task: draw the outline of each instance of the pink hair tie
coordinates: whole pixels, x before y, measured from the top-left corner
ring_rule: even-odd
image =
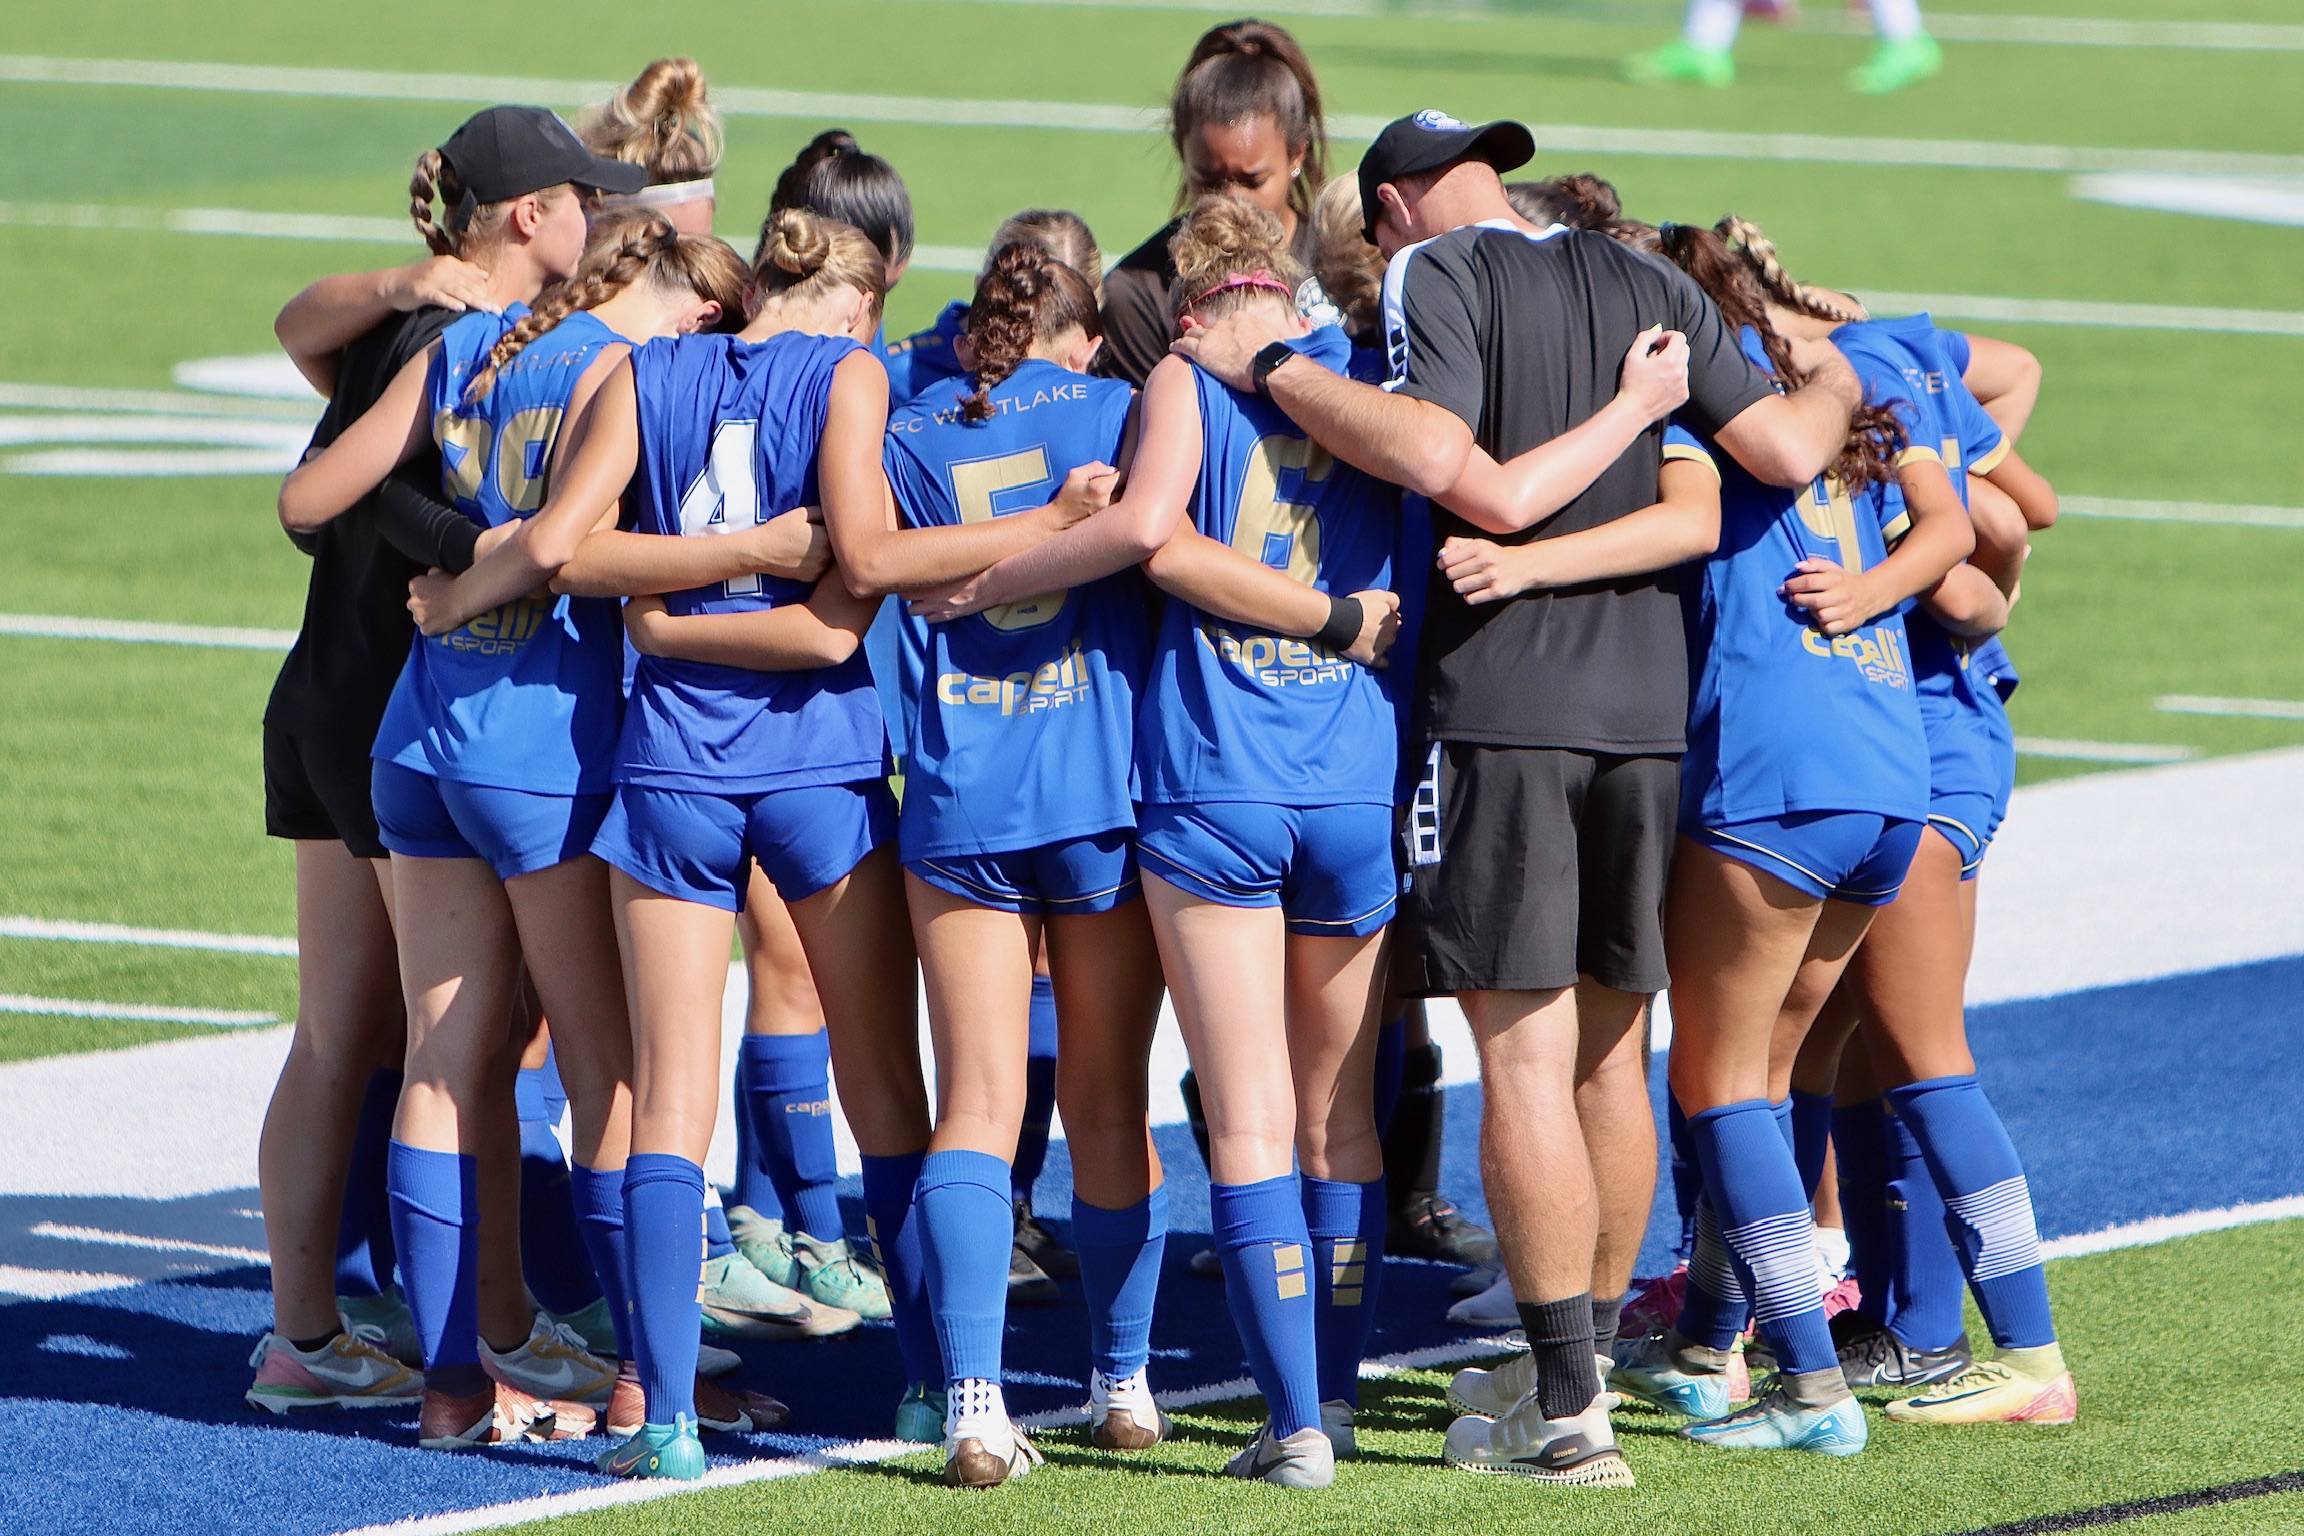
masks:
[[[1195,296],[1187,302],[1186,308],[1196,308],[1217,295],[1230,290],[1255,288],[1273,291],[1294,302],[1295,290],[1285,284],[1267,269],[1258,269],[1252,272],[1233,276]]]

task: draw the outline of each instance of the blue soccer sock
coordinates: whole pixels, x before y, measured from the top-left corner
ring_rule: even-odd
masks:
[[[742,1047],[740,1041],[735,1089],[735,1181],[728,1193],[729,1204],[748,1208],[765,1218],[781,1220],[786,1213],[777,1194],[755,1131],[745,1092],[742,1070]]]
[[[579,1164],[570,1170],[569,1187],[578,1227],[591,1270],[608,1302],[619,1360],[635,1360],[630,1290],[625,1197],[626,1169],[594,1170]]]
[[[520,1226],[523,1279],[539,1307],[563,1315],[581,1310],[602,1296],[573,1207],[569,1166],[555,1131],[541,1070],[522,1069],[516,1089],[521,1145]]]
[[[1303,1209],[1314,1252],[1315,1318],[1319,1398],[1323,1402],[1341,1401],[1357,1406],[1359,1373],[1379,1301],[1387,1211],[1383,1178],[1363,1183],[1328,1181],[1301,1175]]]
[[[1875,1323],[1885,1323],[1894,1259],[1894,1233],[1889,1209],[1887,1131],[1881,1100],[1875,1099],[1835,1109],[1832,1116],[1831,1147],[1838,1178],[1839,1201],[1850,1253],[1849,1273],[1859,1288],[1858,1313]]]
[[[1168,1197],[1164,1183],[1143,1199],[1121,1210],[1093,1206],[1075,1193],[1071,1208],[1072,1231],[1088,1306],[1093,1365],[1108,1378],[1122,1379],[1147,1366],[1151,1328],[1168,1223]]]
[[[1030,1207],[1034,1187],[1045,1163],[1055,1105],[1056,1063],[1058,1048],[1058,1027],[1052,978],[1034,975],[1028,1017],[1029,1029],[1026,1068],[1026,1094],[1015,1158],[1011,1166],[1011,1197]]]
[[[923,1161],[914,1199],[926,1271],[927,1291],[948,1381],[1000,1380],[1008,1269],[1013,1235],[1009,1166],[1000,1158],[976,1150],[931,1151]]]
[[[1964,1333],[1963,1300],[1966,1289],[1960,1262],[1949,1237],[1946,1205],[1911,1129],[1901,1118],[1883,1110],[1882,1136],[1888,1181],[1886,1207],[1889,1225],[1891,1265],[1883,1323],[1910,1347],[1931,1350],[1949,1349]]]
[[[893,1326],[909,1382],[920,1382],[939,1392],[946,1385],[942,1354],[927,1294],[920,1224],[914,1204],[914,1192],[925,1158],[923,1151],[891,1156],[861,1156],[863,1195],[868,1235],[889,1290]],[[1002,1233],[1012,1235],[1012,1218],[1004,1218]]]
[[[1892,1107],[1918,1143],[1949,1212],[1947,1226],[1994,1341],[2003,1349],[2038,1348],[2056,1342],[2032,1203],[2022,1165],[1999,1117],[1973,1074],[1925,1080],[1888,1092]]]
[[[1698,1237],[1698,1209],[1702,1199],[1702,1179],[1687,1132],[1687,1119],[1676,1098],[1666,1093],[1669,1170],[1681,1231],[1674,1254],[1680,1262],[1689,1262],[1694,1254]]]
[[[477,1326],[478,1231],[476,1160],[471,1156],[418,1148],[393,1140],[387,1157],[392,1222],[405,1293],[421,1345],[428,1387],[462,1396],[482,1390],[487,1380],[479,1364]]]
[[[1773,1345],[1782,1368],[1796,1376],[1839,1368],[1822,1305],[1812,1233],[1812,1215],[1800,1185],[1798,1170],[1774,1109],[1762,1099],[1711,1108],[1689,1118],[1689,1129],[1705,1179],[1707,1198],[1718,1213],[1722,1239],[1753,1303],[1756,1320]]]
[[[624,1199],[627,1229],[626,1259],[631,1305],[631,1342],[646,1400],[646,1422],[669,1426],[680,1416],[695,1420],[694,1389],[701,1320],[698,1283],[702,1260],[703,1171],[694,1163],[671,1154],[634,1153],[624,1169]]]
[[[1404,1078],[1407,1030],[1405,1017],[1383,1023],[1379,1029],[1374,1060],[1374,1117],[1379,1139],[1387,1135],[1398,1103]]]
[[[738,1072],[746,1113],[752,1117],[756,1157],[763,1159],[786,1218],[796,1230],[824,1242],[838,1241],[845,1235],[837,1195],[837,1166],[831,1114],[828,1035],[820,1030],[808,1035],[745,1035],[741,1043]]]
[[[387,1068],[374,1071],[364,1091],[348,1163],[337,1238],[335,1294],[348,1297],[374,1297],[391,1283],[395,1260],[387,1179],[391,1131],[403,1080],[400,1070]]]
[[[1820,1184],[1830,1145],[1834,1101],[1830,1094],[1816,1095],[1796,1089],[1791,1090],[1789,1105],[1795,1162],[1804,1188],[1812,1204]]]
[[[1273,1434],[1283,1438],[1302,1429],[1319,1426],[1319,1378],[1309,1236],[1296,1175],[1291,1174],[1247,1185],[1210,1184],[1212,1222],[1225,1277],[1226,1299],[1255,1381],[1266,1399]]]
[[[1719,1351],[1730,1349],[1750,1319],[1751,1305],[1745,1286],[1721,1236],[1717,1215],[1701,1194],[1696,1199],[1691,1225],[1695,1228],[1690,1251],[1688,1279],[1676,1328],[1684,1338]]]
[[[705,1257],[707,1261],[721,1258],[735,1251],[735,1245],[723,1206],[719,1200],[708,1199],[705,1209],[703,1227],[705,1246]]]

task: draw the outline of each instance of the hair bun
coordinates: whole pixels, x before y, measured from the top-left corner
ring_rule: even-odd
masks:
[[[769,233],[762,255],[766,262],[800,279],[812,276],[823,268],[831,255],[832,241],[824,220],[804,209],[789,208],[779,210],[771,216]]]

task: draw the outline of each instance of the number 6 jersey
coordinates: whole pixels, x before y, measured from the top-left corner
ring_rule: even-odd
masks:
[[[1017,851],[1134,824],[1131,789],[1133,722],[1149,652],[1149,621],[1140,575],[1129,569],[1068,591],[1045,594],[932,626],[906,614],[899,629],[905,799],[898,835],[903,860]],[[995,415],[980,424],[962,421],[959,404],[974,390],[968,375],[938,381],[891,415],[884,462],[906,523],[919,528],[977,522],[1043,505],[1058,492],[1072,468],[1091,462],[1116,463],[1133,393],[1126,383],[1072,372],[1049,361],[1029,358],[989,394]]]
[[[818,458],[836,365],[861,347],[847,338],[785,332],[753,344],[725,335],[658,338],[634,353],[639,443],[637,529],[661,536],[710,537],[742,532],[787,510],[819,504]],[[765,672],[644,655],[639,659],[617,758],[616,782],[666,789],[738,794],[877,778],[886,772],[885,733],[862,647],[832,668]],[[808,601],[813,585],[760,575],[665,595],[667,610],[675,616],[753,611]]]
[[[1249,802],[1299,807],[1392,803],[1397,749],[1394,709],[1377,675],[1320,644],[1222,620],[1181,601],[1170,601],[1164,616],[1137,736],[1143,800],[1150,803]],[[1189,512],[1199,532],[1323,592],[1339,595],[1393,586],[1391,563],[1399,522],[1399,490],[1331,458],[1267,399],[1242,394],[1195,369],[1203,436],[1201,468]],[[1289,344],[1333,371],[1342,372],[1351,350],[1342,330],[1325,326]]]

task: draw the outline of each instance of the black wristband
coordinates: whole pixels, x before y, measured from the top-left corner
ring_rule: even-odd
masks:
[[[1252,386],[1257,394],[1269,397],[1268,382],[1270,374],[1297,354],[1285,341],[1276,340],[1261,348],[1253,357],[1251,367]]]
[[[1329,595],[1330,612],[1327,621],[1314,637],[1324,646],[1339,653],[1346,651],[1359,637],[1364,621],[1363,605],[1358,598]]]

